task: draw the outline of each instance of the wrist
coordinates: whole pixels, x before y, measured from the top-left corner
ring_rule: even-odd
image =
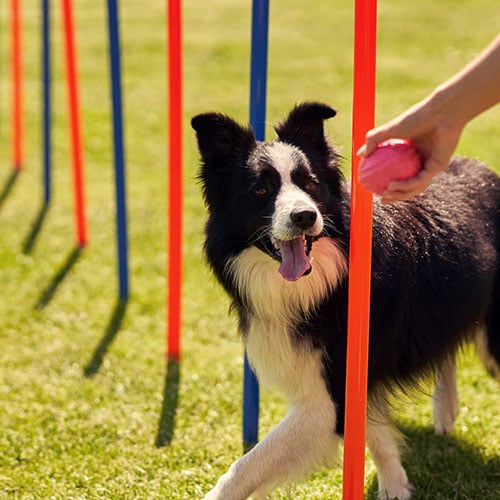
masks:
[[[460,89],[451,82],[446,82],[436,88],[434,92],[430,95],[426,106],[430,115],[426,118],[437,127],[451,129],[462,130],[468,122],[473,118],[474,114],[467,109],[467,102],[465,96],[463,96]]]

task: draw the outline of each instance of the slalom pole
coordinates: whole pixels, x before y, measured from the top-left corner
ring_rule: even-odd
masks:
[[[22,72],[22,57],[21,24],[21,0],[11,0],[11,67],[12,89],[12,120],[11,124],[12,136],[12,160],[14,169],[18,171],[22,168],[23,158],[23,117]]]
[[[351,204],[348,309],[348,333],[347,356],[344,458],[343,477],[343,500],[362,500],[364,495],[364,476],[366,421],[368,352],[369,338],[371,269],[372,227],[372,195],[361,186],[358,180],[359,159],[355,153],[364,142],[366,132],[373,127],[375,110],[376,44],[377,0],[355,0],[353,112],[352,139],[352,181]]]
[[[51,198],[51,70],[50,25],[50,0],[42,0],[42,71],[43,118],[42,130],[43,138],[43,161],[44,201],[45,205],[49,205]]]
[[[119,17],[117,0],[108,0],[108,23],[111,91],[113,114],[113,135],[116,203],[116,231],[118,259],[119,297],[120,301],[126,301],[129,296],[128,250],[126,201],[125,170],[123,130],[122,97],[121,80],[120,44],[119,25]]]
[[[182,167],[182,31],[181,0],[168,0],[167,13],[168,73],[167,77],[168,85],[168,135],[167,142],[169,146],[168,153],[168,211],[167,218],[169,222],[167,248],[168,248],[167,267],[167,355],[169,361],[179,361],[180,355],[181,309],[182,283],[182,193],[183,187],[182,176],[183,172]]]
[[[72,152],[73,178],[74,186],[75,210],[75,216],[78,247],[82,248],[87,244],[87,233],[84,200],[83,169],[83,145],[81,127],[79,92],[77,77],[77,60],[74,35],[75,31],[73,16],[72,0],[62,0],[63,37],[65,44],[66,74],[68,98],[68,112],[70,139]]]
[[[269,0],[253,0],[252,5],[251,65],[250,72],[250,124],[254,131],[256,139],[262,142],[265,138],[266,99],[268,44]],[[248,359],[245,353],[244,364],[243,405],[243,441],[244,449],[248,450],[258,442],[259,392],[259,386],[255,375],[249,365]]]

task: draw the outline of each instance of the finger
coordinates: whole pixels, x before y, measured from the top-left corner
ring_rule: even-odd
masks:
[[[388,204],[397,201],[404,201],[416,196],[426,190],[432,179],[433,175],[427,172],[421,171],[419,175],[407,180],[395,181],[391,182],[382,196],[382,204]]]
[[[357,150],[356,155],[359,156],[364,157],[368,156],[367,151],[367,146],[368,145],[364,144]]]
[[[376,148],[378,144],[392,137],[385,129],[381,128],[374,128],[367,132],[365,139],[365,143],[357,152],[358,156],[368,157]]]
[[[395,180],[390,183],[387,187],[387,191],[399,191],[422,190],[428,187],[432,180],[436,172],[428,170],[425,166],[423,169],[419,171],[416,175],[410,178],[403,180]]]
[[[430,182],[425,179],[415,177],[407,180],[396,181],[392,181],[387,187],[385,193],[412,192],[417,192],[425,190],[428,186]]]

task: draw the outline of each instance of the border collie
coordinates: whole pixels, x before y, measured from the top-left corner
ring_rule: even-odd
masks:
[[[310,102],[295,106],[285,121],[276,128],[277,140],[257,143],[251,128],[243,127],[225,115],[214,113],[200,114],[192,119],[202,160],[200,176],[208,212],[205,251],[210,267],[231,298],[239,317],[239,327],[252,368],[263,386],[273,384],[285,393],[290,408],[284,420],[259,443],[231,466],[205,498],[231,500],[262,496],[280,484],[297,480],[317,467],[334,463],[344,431],[347,295],[350,194],[339,167],[339,156],[325,137],[323,122],[337,113],[326,104]],[[373,221],[373,249],[368,389],[367,442],[377,469],[380,498],[410,499],[412,489],[400,461],[399,435],[390,422],[388,397],[395,388],[404,388],[432,372],[437,377],[433,399],[435,428],[438,433],[450,433],[458,410],[454,358],[457,349],[465,342],[479,337],[480,354],[490,372],[500,380],[500,177],[475,160],[456,158],[424,193],[410,201],[383,206],[375,199]]]

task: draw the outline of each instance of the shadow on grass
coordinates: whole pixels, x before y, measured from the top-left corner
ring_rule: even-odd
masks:
[[[42,292],[35,306],[35,309],[42,309],[48,305],[57,291],[59,287],[72,269],[73,268],[82,252],[82,247],[76,247],[70,252],[68,256],[54,276],[49,284]]]
[[[97,346],[91,359],[84,369],[84,375],[89,378],[94,377],[100,369],[111,344],[116,336],[119,330],[126,311],[127,303],[127,299],[120,299],[116,304],[102,340]]]
[[[6,182],[3,188],[0,193],[0,208],[1,208],[11,192],[18,177],[20,172],[20,170],[16,169],[14,169],[8,177],[7,176]]]
[[[155,443],[156,447],[159,448],[169,445],[173,438],[175,423],[175,417],[178,404],[178,400],[180,379],[180,365],[178,360],[170,360],[167,365],[167,370],[164,388],[162,410],[159,422],[158,431]]]
[[[37,238],[41,230],[44,221],[48,211],[50,205],[48,203],[44,203],[39,211],[23,244],[23,253],[28,255],[32,251]]]
[[[499,498],[500,470],[500,457],[489,458],[482,455],[479,450],[470,443],[452,436],[437,436],[433,429],[428,428],[406,427],[401,428],[407,439],[407,446],[403,456],[403,463],[409,479],[415,490],[412,498],[419,499],[451,500],[468,498],[472,499],[493,500]],[[375,476],[368,485],[366,499],[371,500],[377,499],[377,481]]]

